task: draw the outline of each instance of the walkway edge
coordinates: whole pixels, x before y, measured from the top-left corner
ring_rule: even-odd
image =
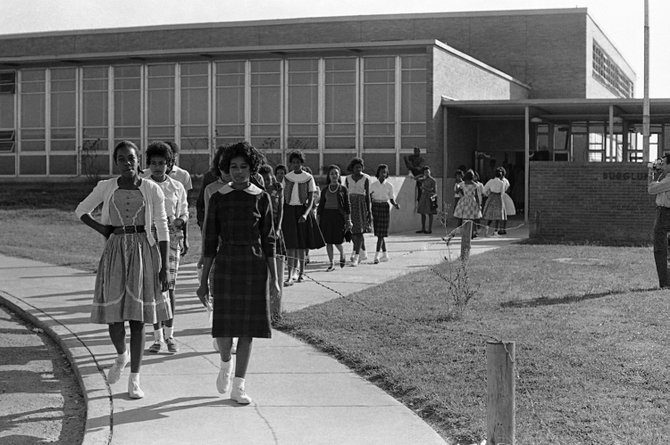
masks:
[[[77,335],[56,319],[20,298],[0,290],[0,305],[5,306],[33,325],[43,330],[59,347],[64,353],[71,366],[83,394],[86,406],[86,421],[82,445],[110,445],[112,440],[112,423],[113,407],[111,391],[102,369],[93,354]],[[85,376],[81,371],[84,362],[93,363],[97,367],[98,371]],[[104,394],[104,397],[91,397],[92,394]]]

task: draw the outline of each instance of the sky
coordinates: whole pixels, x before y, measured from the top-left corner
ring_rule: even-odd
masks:
[[[108,28],[193,23],[357,15],[526,9],[540,9],[586,7],[590,15],[630,64],[636,73],[635,97],[643,97],[644,49],[644,0],[410,0],[179,0],[0,0],[1,34],[9,34],[63,30]],[[649,88],[651,98],[670,98],[670,83],[666,74],[670,72],[670,26],[663,26],[663,19],[670,16],[670,3],[666,0],[649,0],[650,55]]]

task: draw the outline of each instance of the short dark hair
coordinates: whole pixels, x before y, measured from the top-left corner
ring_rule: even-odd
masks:
[[[226,147],[225,145],[219,145],[216,149],[210,168],[211,173],[217,177],[221,177],[220,166],[220,162]]]
[[[364,161],[363,159],[358,157],[354,157],[350,162],[347,168],[347,171],[352,172],[353,172],[353,170],[356,165],[360,165],[364,170],[365,166]]]
[[[269,174],[273,174],[273,171],[270,165],[266,164],[264,164],[260,166],[258,170],[258,173],[262,175]]]
[[[289,153],[288,157],[288,161],[290,164],[293,159],[298,159],[302,165],[306,162],[306,158],[303,152],[299,150],[294,150]]]
[[[495,173],[496,177],[502,178],[503,177],[506,175],[506,171],[504,167],[501,166],[496,168]]]
[[[165,141],[165,142],[170,148],[175,156],[180,152],[180,149],[177,143],[173,141]]]
[[[162,157],[165,159],[168,166],[168,170],[171,168],[174,162],[174,158],[173,151],[167,143],[160,141],[152,141],[148,146],[146,152],[146,163],[147,167],[150,164],[152,157]]]
[[[388,171],[388,165],[386,164],[379,164],[376,171],[376,177],[379,178],[380,173],[382,169],[387,169]]]
[[[285,174],[288,172],[287,166],[283,164],[279,164],[275,166],[274,170],[274,174],[276,175],[278,170],[283,170]]]
[[[422,167],[422,172],[426,172],[425,171],[430,169],[430,166],[426,165]]]
[[[118,143],[115,147],[113,151],[113,160],[116,161],[116,158],[118,150],[122,148],[127,148],[135,150],[135,152],[139,154],[139,150],[137,146],[132,142],[127,140],[123,140]]]
[[[243,157],[249,166],[251,175],[252,174],[256,173],[261,163],[262,157],[261,153],[252,145],[248,141],[244,141],[232,145],[226,146],[222,155],[219,167],[224,173],[228,174],[229,172],[231,160],[236,157]]]
[[[455,177],[460,175],[461,177],[465,174],[464,173],[461,169],[457,169],[455,173]]]
[[[475,173],[472,169],[468,169],[465,173],[463,179],[466,180],[470,180],[470,181],[474,180],[475,174]]]

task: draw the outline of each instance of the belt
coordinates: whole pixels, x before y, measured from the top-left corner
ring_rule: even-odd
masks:
[[[377,203],[387,203],[387,205],[389,201],[387,200],[379,200],[373,199],[372,202]]]
[[[144,233],[145,231],[145,226],[141,225],[137,226],[117,226],[113,228],[113,232],[111,233],[118,234],[123,234]]]

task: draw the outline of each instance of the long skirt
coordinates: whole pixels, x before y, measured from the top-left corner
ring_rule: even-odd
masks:
[[[323,235],[324,239],[327,244],[334,244],[336,245],[344,243],[344,235],[345,219],[343,213],[338,209],[324,209],[319,220],[319,226]]]
[[[499,193],[491,193],[486,201],[482,214],[482,218],[486,220],[507,220],[507,215],[505,211],[505,207],[503,206],[501,194]]]
[[[435,195],[434,193],[430,193],[423,190],[421,196],[418,202],[417,209],[417,213],[426,215],[433,214],[433,215],[437,214],[437,209],[432,206],[431,197]]]
[[[98,266],[91,315],[91,322],[107,324],[132,320],[153,324],[173,318],[167,293],[161,292],[159,273],[161,265],[160,255],[157,245],[151,246],[145,233],[111,235],[107,241]]]
[[[287,249],[319,249],[325,246],[325,242],[312,211],[308,212],[307,219],[303,222],[299,222],[300,217],[306,213],[306,206],[302,205],[295,206],[289,205],[284,205],[284,214],[282,224],[282,228],[285,244]]]
[[[268,278],[268,266],[259,243],[258,245],[221,245],[215,261],[213,285],[212,289],[213,301],[213,314],[212,337],[254,337],[271,338]]]
[[[352,234],[360,234],[369,232],[368,225],[368,211],[366,203],[365,195],[357,194],[349,194],[351,207],[352,230],[351,230]]]
[[[388,202],[380,202],[372,201],[372,213],[373,219],[374,235],[378,237],[387,237],[388,233],[390,218],[390,211]]]

